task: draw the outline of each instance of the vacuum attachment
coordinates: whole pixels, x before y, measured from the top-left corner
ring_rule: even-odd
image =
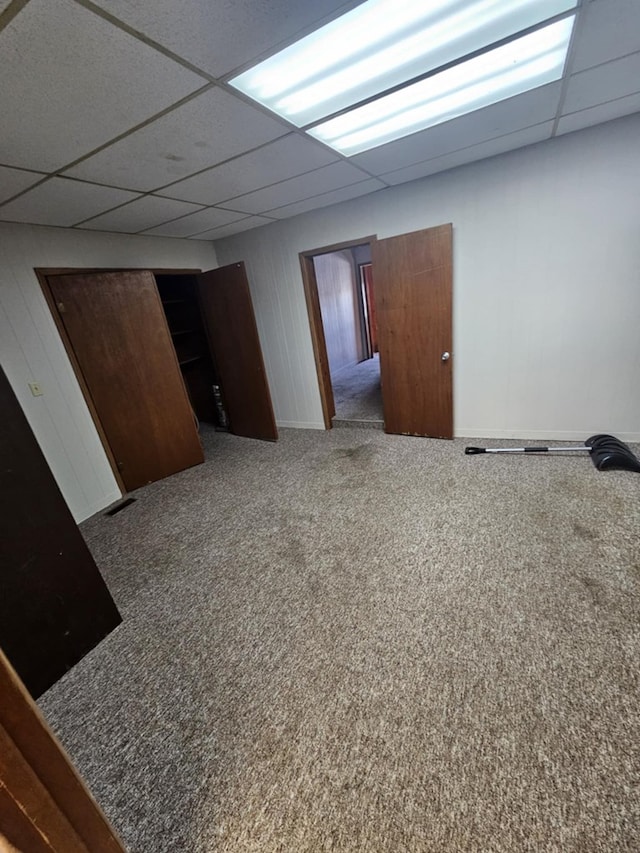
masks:
[[[578,451],[588,451],[594,465],[598,470],[626,470],[640,473],[640,460],[634,455],[629,446],[613,436],[606,434],[597,434],[586,440],[584,444],[565,447],[544,447],[536,446],[516,448],[492,448],[470,447],[465,448],[465,454],[470,455],[485,453],[538,453],[545,452],[558,453]]]

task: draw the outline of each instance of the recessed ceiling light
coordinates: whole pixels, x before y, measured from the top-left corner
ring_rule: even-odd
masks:
[[[561,77],[573,23],[573,16],[550,25],[406,87],[308,129],[308,133],[344,154],[349,156],[433,126],[557,80]]]
[[[577,0],[433,0],[368,0],[349,12],[231,80],[230,84],[299,127],[305,127],[419,77],[575,8]]]

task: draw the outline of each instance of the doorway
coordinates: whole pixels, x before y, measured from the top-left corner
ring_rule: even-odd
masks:
[[[323,407],[325,428],[354,425],[383,429],[383,415],[379,360],[377,349],[373,300],[370,274],[364,271],[371,268],[371,244],[375,237],[366,237],[359,240],[323,247],[300,255]]]
[[[329,334],[324,320],[318,281],[318,259],[347,250],[353,254],[355,247],[367,246],[371,253],[371,266],[364,262],[362,275],[365,285],[359,289],[363,320],[366,325],[366,277],[372,294],[369,306],[375,317],[374,333],[368,332],[368,356],[373,355],[372,336],[379,351],[380,383],[384,428],[387,433],[442,438],[453,438],[452,275],[452,224],[435,227],[380,240],[373,236],[300,253],[300,258],[325,425],[328,430],[335,424],[336,408],[335,370],[331,363],[327,346]]]

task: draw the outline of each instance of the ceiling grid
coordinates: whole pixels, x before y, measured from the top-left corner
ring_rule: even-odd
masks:
[[[579,5],[562,79],[351,156],[340,153],[236,90],[229,80],[360,4],[335,0],[238,0],[232,4],[212,4],[207,0],[158,0],[153,5],[123,0],[0,0],[0,57],[3,69],[0,110],[5,119],[0,137],[0,221],[181,238],[216,239],[531,144],[640,111],[640,4],[635,0],[590,0]]]

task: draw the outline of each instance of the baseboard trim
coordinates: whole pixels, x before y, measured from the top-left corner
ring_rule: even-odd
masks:
[[[550,441],[584,441],[592,435],[607,431],[594,428],[582,431],[572,430],[565,431],[537,430],[495,430],[483,428],[460,428],[455,430],[454,435],[461,438],[514,439],[535,440],[542,439]],[[619,432],[611,433],[624,442],[640,442],[640,432]]]
[[[325,430],[324,422],[308,422],[286,421],[277,421],[277,426],[284,428],[291,428],[308,429]]]
[[[73,513],[75,522],[79,524],[117,501],[121,500],[123,496],[120,491],[114,491],[105,495],[99,500],[93,502],[82,510],[80,514]]]

